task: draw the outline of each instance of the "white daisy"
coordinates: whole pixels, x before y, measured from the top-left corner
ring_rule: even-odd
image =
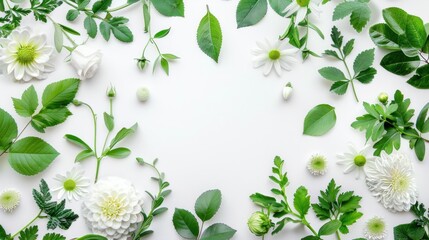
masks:
[[[304,20],[309,10],[314,13],[319,14],[320,12],[319,7],[320,1],[314,0],[292,0],[292,1],[283,11],[283,13],[286,13],[285,17],[289,17],[296,13],[295,21],[295,25],[297,25]]]
[[[399,153],[395,153],[388,155],[383,152],[380,158],[377,158],[374,164],[368,167],[367,172],[366,183],[369,189],[372,193],[385,208],[393,212],[402,211],[409,211],[412,205],[416,203],[418,195],[414,174],[414,170],[411,162],[406,155]]]
[[[367,145],[361,150],[357,150],[353,144],[349,144],[349,150],[351,151],[343,154],[338,154],[337,157],[338,159],[337,164],[345,166],[343,173],[347,174],[356,170],[356,175],[355,177],[357,181],[361,177],[359,176],[366,174],[367,168],[374,164],[375,159],[371,152],[371,146]]]
[[[374,217],[372,218],[366,222],[365,227],[364,234],[366,239],[371,240],[380,240],[385,239],[385,238],[387,234],[386,228],[386,224],[384,219],[379,217]]]
[[[327,162],[326,158],[322,155],[316,154],[311,157],[307,165],[307,169],[311,174],[316,176],[323,175],[327,172]]]
[[[17,81],[29,81],[33,79],[42,79],[46,78],[46,73],[53,72],[53,66],[50,62],[54,50],[52,46],[47,45],[46,40],[46,34],[34,34],[29,27],[23,27],[14,30],[9,36],[8,38],[0,39],[0,68],[3,74],[8,76]]]
[[[275,72],[280,76],[282,73],[282,69],[289,71],[291,70],[291,64],[298,62],[295,57],[295,53],[299,50],[295,49],[287,49],[282,46],[283,45],[282,41],[278,40],[274,43],[272,43],[265,39],[265,43],[257,42],[257,48],[251,51],[254,56],[252,60],[255,68],[259,67],[264,66],[264,75],[268,76],[274,67]],[[284,41],[288,41],[286,38]]]
[[[67,171],[65,175],[57,174],[54,179],[60,183],[60,187],[53,189],[54,192],[58,192],[58,199],[66,198],[70,201],[74,200],[78,200],[84,195],[88,192],[88,188],[90,185],[90,180],[84,176],[84,171],[81,169],[79,164],[75,164],[75,165],[71,171]]]
[[[2,209],[7,212],[11,212],[20,204],[21,200],[21,195],[19,191],[15,189],[6,189],[0,193],[0,209]]]

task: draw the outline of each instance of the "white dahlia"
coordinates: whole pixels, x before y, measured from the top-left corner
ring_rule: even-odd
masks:
[[[0,68],[3,74],[17,81],[29,81],[33,79],[42,79],[46,78],[46,73],[52,72],[54,68],[50,61],[54,51],[53,47],[48,45],[46,41],[46,34],[34,34],[30,28],[26,27],[22,27],[14,30],[8,37],[9,38],[0,39]]]
[[[143,209],[143,196],[139,191],[138,193],[132,183],[124,179],[116,177],[108,177],[97,182],[93,187],[86,200],[83,201],[82,208],[83,216],[92,232],[105,236],[109,239],[126,239],[137,229],[139,224],[144,219],[141,213]]]
[[[380,158],[377,158],[374,164],[368,167],[366,173],[367,174],[366,183],[369,189],[372,193],[385,208],[393,212],[408,211],[412,205],[416,203],[418,195],[414,174],[414,170],[410,159],[405,155],[401,153],[394,153],[390,155],[383,152]]]

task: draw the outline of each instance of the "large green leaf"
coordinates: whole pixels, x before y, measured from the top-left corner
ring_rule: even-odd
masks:
[[[42,109],[38,114],[33,117],[31,123],[33,127],[37,130],[43,133],[45,128],[55,126],[62,123],[72,114],[66,107],[61,107],[63,108],[47,109]]]
[[[66,106],[71,103],[74,99],[78,90],[79,86],[80,80],[75,78],[66,79],[61,81],[49,84],[45,89],[43,93],[42,99],[42,103],[44,108],[61,108]]]
[[[173,217],[173,224],[178,234],[182,237],[188,239],[196,239],[199,234],[199,225],[194,215],[188,211],[183,209],[177,209],[176,207]]]
[[[165,16],[171,17],[174,16],[184,17],[184,4],[183,0],[151,0],[152,3],[158,12]]]
[[[347,80],[347,79],[342,71],[335,67],[325,67],[321,69],[320,68],[319,72],[321,76],[328,80],[335,81]]]
[[[383,10],[383,17],[385,21],[389,26],[396,34],[401,35],[405,33],[407,22],[408,14],[403,10],[399,8],[395,7],[390,7],[392,8],[387,8]]]
[[[301,186],[295,192],[293,201],[294,207],[300,215],[300,216],[304,217],[308,212],[308,211],[310,208],[310,196],[308,195],[308,191],[305,187]]]
[[[337,220],[331,220],[323,225],[319,230],[318,234],[319,236],[330,235],[334,234],[341,226],[342,225],[341,221]]]
[[[38,98],[37,93],[34,87],[35,86],[31,86],[26,90],[24,91],[21,97],[21,99],[13,98],[12,98],[15,110],[20,116],[25,117],[31,117],[34,113],[38,106]]]
[[[195,204],[195,211],[197,215],[202,221],[206,221],[211,219],[216,213],[220,207],[222,198],[220,190],[214,189],[216,190],[211,190],[207,191],[200,195]]]
[[[326,134],[329,130],[333,128],[336,122],[336,116],[334,107],[327,104],[320,104],[313,108],[309,112],[305,118],[304,123],[304,129],[303,133],[306,135],[315,136],[320,136]]]
[[[9,146],[9,145],[12,141],[14,139],[17,137],[18,131],[17,125],[15,121],[9,113],[0,108],[0,149],[4,149]]]
[[[369,49],[359,53],[354,62],[353,68],[356,74],[369,68],[373,63],[375,55],[374,51],[376,50],[374,49]]]
[[[402,51],[396,51],[390,53],[383,57],[382,61],[381,61],[380,65],[387,70],[395,74],[403,76],[409,74],[413,72],[418,68],[420,64],[420,60],[418,56],[413,57],[409,57],[405,55]]]
[[[418,68],[415,75],[406,82],[413,86],[420,89],[429,89],[429,64],[426,64]]]
[[[215,16],[211,14],[207,6],[207,13],[201,20],[197,32],[197,41],[199,46],[202,51],[218,63],[218,60],[222,44],[222,33],[221,28],[219,22]]]
[[[41,172],[47,168],[59,154],[54,148],[47,143],[41,139],[36,137],[28,137],[17,141],[11,147],[9,151],[9,162],[12,168],[19,173],[25,175],[34,175]]]
[[[417,17],[418,16],[409,15],[407,19],[407,23],[406,27],[405,34],[411,46],[417,49],[421,49],[425,43],[426,41],[427,35],[426,33],[424,24],[421,18]]]
[[[399,41],[399,37],[396,33],[392,31],[388,25],[383,23],[378,24],[374,25],[369,29],[370,36],[373,42],[379,47],[391,50],[399,50],[400,46],[398,45]]]
[[[236,14],[236,20],[238,28],[250,26],[254,25],[260,21],[261,21],[264,16],[266,15],[267,11],[267,0],[240,0],[240,1],[237,7]]]
[[[201,240],[228,240],[232,238],[236,232],[237,231],[233,229],[225,224],[220,223],[216,223],[208,227],[203,233],[201,237]]]

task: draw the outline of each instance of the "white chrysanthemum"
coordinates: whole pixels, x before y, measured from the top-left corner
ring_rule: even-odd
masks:
[[[90,180],[84,176],[84,171],[81,169],[79,164],[76,164],[71,171],[67,171],[65,175],[57,174],[54,179],[60,183],[60,186],[52,190],[55,192],[58,192],[58,199],[62,199],[64,196],[68,201],[79,200],[83,196],[88,193],[88,188],[90,185]]]
[[[327,161],[325,157],[321,155],[317,154],[311,157],[307,165],[307,168],[308,170],[311,174],[316,176],[323,175],[327,172]]]
[[[265,43],[261,42],[257,42],[257,48],[251,51],[254,56],[253,59],[254,68],[258,68],[264,65],[264,75],[268,76],[274,67],[275,72],[280,76],[282,73],[282,69],[289,71],[291,70],[291,64],[298,62],[295,57],[295,53],[299,50],[295,49],[287,49],[282,46],[283,45],[282,41],[278,40],[274,43],[272,43],[265,39]]]
[[[283,11],[284,14],[285,12],[285,17],[289,17],[296,13],[295,21],[295,25],[297,25],[302,21],[304,20],[309,10],[313,13],[319,14],[320,12],[319,7],[320,1],[314,0],[292,0],[292,1]]]
[[[356,179],[359,179],[361,175],[366,174],[368,167],[374,164],[375,158],[372,154],[370,145],[366,145],[363,149],[359,150],[353,145],[349,143],[349,152],[343,154],[339,154],[336,156],[340,159],[336,163],[345,167],[343,173],[347,174],[356,170]]]
[[[374,164],[367,169],[367,173],[366,182],[369,189],[372,193],[385,208],[393,212],[400,211],[408,211],[412,205],[416,203],[418,195],[414,174],[414,170],[411,162],[406,155],[399,153],[395,153],[388,155],[383,152],[380,158],[377,158]]]
[[[0,209],[2,209],[7,212],[11,212],[20,204],[21,200],[21,195],[19,191],[15,189],[6,189],[0,193]]]
[[[143,208],[143,197],[141,193],[136,191],[136,190],[132,183],[124,179],[116,177],[110,177],[99,181],[93,186],[93,187],[88,197],[82,204],[83,216],[92,232],[106,236],[109,239],[127,239],[128,236],[137,229],[139,224],[143,219],[141,212]]]
[[[378,217],[374,217],[372,218],[366,222],[365,227],[364,234],[366,239],[371,240],[384,240],[387,234],[386,228],[386,224],[383,218]]]
[[[14,30],[8,38],[0,39],[0,68],[3,74],[8,76],[17,81],[29,81],[33,79],[42,79],[46,78],[46,73],[52,72],[54,68],[50,61],[54,50],[52,46],[47,45],[46,40],[46,34],[34,34],[29,27],[23,27]]]

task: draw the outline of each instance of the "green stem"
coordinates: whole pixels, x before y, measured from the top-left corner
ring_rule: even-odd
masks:
[[[94,148],[94,154],[97,160],[96,171],[96,173],[94,182],[95,184],[98,180],[99,172],[101,161],[103,159],[104,155],[98,156],[97,149],[97,117],[93,109],[89,104],[82,102],[83,105],[87,107],[90,111],[93,119],[94,133],[93,131],[94,136],[94,140],[93,145],[94,145],[93,150]]]
[[[101,160],[105,157],[103,156],[101,157],[97,157],[96,173],[94,183],[97,183],[99,175],[99,171],[101,164]]]
[[[24,127],[21,131],[8,147],[4,150],[2,151],[4,152],[0,153],[0,157],[6,153],[12,146],[20,137],[30,124],[31,123],[31,119]]]
[[[124,9],[124,8],[128,8],[127,7],[132,5],[133,4],[135,3],[126,3],[128,4],[124,4],[120,6],[113,8],[108,9],[106,12],[113,12]]]
[[[349,78],[349,80],[351,84],[354,95],[355,98],[357,102],[359,102],[358,95],[357,97],[357,92],[355,88],[353,80],[354,80],[354,76],[352,76],[351,72],[345,59],[346,58],[341,49],[339,49],[339,52],[341,56],[341,59],[347,71]]]
[[[33,219],[26,225],[17,232],[16,233],[12,235],[11,239],[14,239],[17,235],[28,227],[32,224],[39,218],[43,211],[41,210],[35,218]]]
[[[204,228],[204,223],[205,223],[203,220],[201,226],[197,239],[198,240],[200,239]]]
[[[339,231],[336,231],[336,236],[338,240],[341,240],[341,237]]]
[[[78,45],[62,27],[61,28],[62,34],[64,35],[73,46],[73,48],[76,48]],[[53,20],[50,16],[46,15],[47,18],[55,25],[59,25],[58,23]]]
[[[306,219],[304,216],[302,219],[302,223],[312,232],[314,236],[318,236],[318,234],[315,230]]]

